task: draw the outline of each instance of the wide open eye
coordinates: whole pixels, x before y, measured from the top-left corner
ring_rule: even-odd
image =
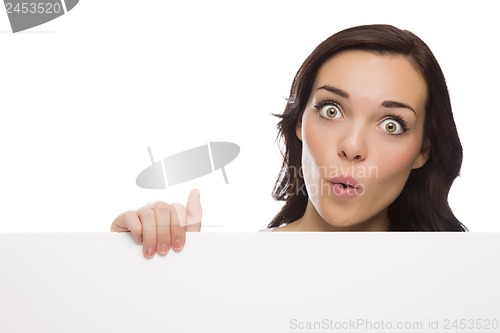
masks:
[[[332,102],[328,102],[321,105],[315,107],[318,109],[320,115],[325,118],[329,120],[332,119],[338,119],[343,117],[343,115],[340,106],[337,104]]]
[[[394,118],[391,118],[384,120],[380,125],[381,128],[388,133],[392,135],[397,135],[407,131],[406,125],[400,120]]]

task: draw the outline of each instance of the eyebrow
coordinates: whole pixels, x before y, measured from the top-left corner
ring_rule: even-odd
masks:
[[[411,110],[416,116],[416,111],[410,106],[407,104],[401,102],[393,101],[384,101],[382,104],[383,107],[390,108],[405,108]]]
[[[380,105],[387,108],[405,108],[411,110],[416,116],[416,111],[409,105],[405,103],[394,101],[386,100]],[[343,98],[349,99],[349,95],[350,94],[345,91],[335,87],[329,85],[325,85],[318,88],[316,89],[318,90],[323,89],[331,92]]]
[[[318,88],[317,89],[317,90],[324,89],[333,93],[341,97],[345,98],[349,98],[349,93],[348,93],[345,91],[335,87],[327,85],[325,85]]]

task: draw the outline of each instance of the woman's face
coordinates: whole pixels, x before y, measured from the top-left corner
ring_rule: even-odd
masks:
[[[402,55],[384,55],[358,50],[351,50],[341,52],[327,60],[319,69],[301,121],[298,125],[296,133],[303,144],[302,163],[304,177],[309,196],[308,210],[311,203],[315,209],[314,214],[307,216],[331,230],[382,230],[386,227],[388,206],[397,198],[404,186],[412,169],[421,167],[427,161],[429,149],[427,144],[423,144],[423,134],[427,88],[425,81],[409,60]]]

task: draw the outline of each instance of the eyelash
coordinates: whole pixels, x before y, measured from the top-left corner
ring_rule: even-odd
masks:
[[[331,104],[336,106],[340,106],[339,103],[333,100],[324,100],[320,102],[319,103],[318,105],[314,105],[315,108],[319,110],[320,109],[326,105],[330,105]]]
[[[314,108],[316,108],[318,112],[318,113],[321,117],[320,111],[321,113],[322,108],[328,105],[332,105],[337,107],[343,113],[342,109],[340,105],[340,104],[333,100],[322,100],[318,105],[314,105]],[[330,119],[325,119],[328,120],[332,120]]]
[[[407,121],[402,117],[398,115],[389,115],[386,120],[389,119],[393,120],[397,122],[401,125],[402,129],[402,133],[396,134],[390,134],[393,135],[400,135],[408,131],[409,130]]]
[[[397,122],[401,125],[402,129],[402,133],[394,134],[388,133],[388,134],[396,136],[400,135],[408,131],[409,129],[407,121],[402,117],[398,115],[389,115],[385,120],[391,119]],[[319,104],[313,106],[318,110],[318,115],[324,118],[320,113],[320,112],[324,106],[329,105],[333,105],[337,107],[343,112],[341,107],[340,104],[333,100],[324,100],[319,103]],[[332,119],[326,119],[325,120],[329,121]]]

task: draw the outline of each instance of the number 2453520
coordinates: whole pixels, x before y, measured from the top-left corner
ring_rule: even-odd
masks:
[[[13,3],[5,3],[6,8],[6,12],[9,14],[15,13],[22,14],[57,14],[61,12],[62,8],[61,4],[57,3],[18,3],[14,5]]]

